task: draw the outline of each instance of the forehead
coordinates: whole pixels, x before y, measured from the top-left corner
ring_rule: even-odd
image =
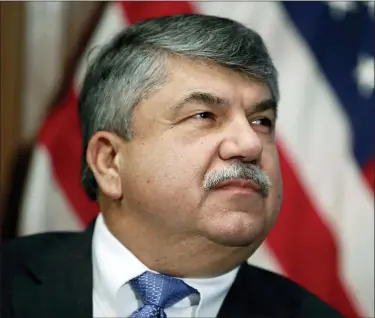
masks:
[[[187,89],[202,88],[215,90],[215,92],[225,94],[227,98],[232,99],[240,98],[249,101],[253,100],[257,102],[262,99],[271,97],[271,93],[266,85],[255,79],[253,79],[244,74],[208,61],[180,59],[170,59],[167,64],[168,71],[170,71],[171,77],[170,85],[173,86],[185,87]]]
[[[168,58],[166,65],[167,75],[167,79],[163,87],[147,99],[147,103],[151,102],[155,107],[156,104],[164,109],[171,107],[189,93],[196,91],[203,91],[209,93],[227,100],[231,103],[246,106],[254,105],[264,100],[271,98],[271,93],[267,85],[255,79],[250,78],[244,74],[235,71],[217,64],[200,60],[191,60],[183,58],[177,58]]]

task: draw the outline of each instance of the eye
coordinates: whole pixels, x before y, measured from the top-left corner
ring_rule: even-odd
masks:
[[[274,129],[274,121],[273,121],[267,117],[258,117],[251,121],[251,125],[252,125],[254,130],[260,133],[269,134],[273,133]]]
[[[215,119],[215,115],[213,113],[209,112],[200,112],[202,113],[198,113],[194,115],[193,114],[193,118],[198,119]]]
[[[274,127],[273,126],[273,121],[266,117],[259,117],[261,118],[257,118],[252,121],[253,124],[260,125],[270,128]]]

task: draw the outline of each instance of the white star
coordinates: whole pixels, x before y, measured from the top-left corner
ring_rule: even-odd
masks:
[[[330,2],[326,2],[330,9],[332,16],[336,19],[343,19],[349,11],[351,11],[355,10],[357,5],[355,1],[328,1]]]
[[[357,66],[355,70],[355,77],[357,81],[358,88],[360,92],[363,97],[369,98],[374,90],[374,58],[375,57],[363,54],[359,56]]]
[[[368,7],[368,11],[370,15],[370,17],[374,19],[374,1],[370,1],[366,2],[366,3]]]

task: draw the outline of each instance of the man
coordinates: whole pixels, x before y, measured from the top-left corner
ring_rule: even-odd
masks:
[[[84,233],[49,233],[19,239],[3,247],[3,288],[2,317],[217,317],[341,317],[338,313],[316,297],[287,279],[261,269],[247,265],[246,261],[261,244],[276,221],[282,198],[282,183],[275,140],[275,129],[279,96],[276,70],[261,38],[257,33],[236,22],[222,18],[198,15],[180,15],[143,21],[123,31],[102,51],[89,68],[80,96],[79,109],[84,147],[82,182],[89,196],[99,204],[101,212]]]

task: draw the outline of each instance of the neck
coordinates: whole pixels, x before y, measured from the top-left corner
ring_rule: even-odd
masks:
[[[223,274],[233,269],[245,261],[254,249],[253,247],[229,247],[220,245],[208,240],[202,236],[176,233],[167,230],[162,226],[156,226],[150,222],[145,221],[141,222],[130,216],[123,216],[119,217],[119,213],[104,213],[104,219],[107,226],[111,233],[144,264],[149,268],[157,272],[176,277],[188,278],[211,277]]]

